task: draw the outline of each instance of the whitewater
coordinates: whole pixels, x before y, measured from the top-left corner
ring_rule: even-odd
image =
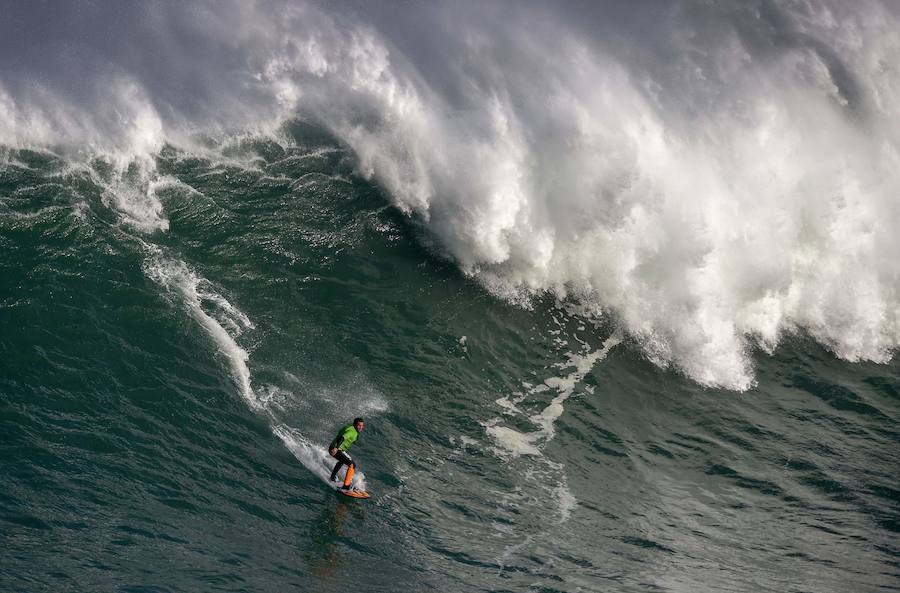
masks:
[[[114,589],[121,591],[338,589],[467,591],[728,590],[888,591],[897,589],[900,296],[900,7],[888,1],[618,2],[322,3],[284,0],[22,3],[0,0],[0,342],[4,464],[2,590]],[[355,484],[374,493],[366,504],[334,500],[326,446],[338,428],[361,414],[368,428],[353,452],[362,464]]]

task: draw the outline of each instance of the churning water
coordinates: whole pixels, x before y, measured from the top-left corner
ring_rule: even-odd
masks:
[[[687,2],[336,4],[260,1],[29,3],[0,1],[0,522],[0,589],[12,591],[872,591],[900,589],[900,462],[900,368],[894,358],[900,339],[900,12],[892,2]],[[360,414],[368,424],[353,452],[372,500],[339,500],[329,486],[325,447],[339,427]]]

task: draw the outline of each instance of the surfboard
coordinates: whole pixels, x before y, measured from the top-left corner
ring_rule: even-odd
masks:
[[[366,492],[354,490],[347,490],[337,489],[336,492],[345,496],[360,499],[365,499],[370,498],[370,493]]]

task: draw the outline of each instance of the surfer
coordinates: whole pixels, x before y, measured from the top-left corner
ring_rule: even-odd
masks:
[[[351,424],[344,426],[329,446],[329,454],[333,457],[338,460],[334,467],[330,477],[331,481],[337,481],[337,475],[342,465],[348,466],[342,489],[349,490],[351,480],[355,471],[355,464],[352,459],[346,452],[356,441],[365,424],[362,418],[356,417]]]

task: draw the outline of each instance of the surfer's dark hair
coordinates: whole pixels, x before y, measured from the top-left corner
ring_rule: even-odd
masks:
[[[364,419],[360,417],[358,417],[353,420],[353,424],[362,423],[364,422]]]

